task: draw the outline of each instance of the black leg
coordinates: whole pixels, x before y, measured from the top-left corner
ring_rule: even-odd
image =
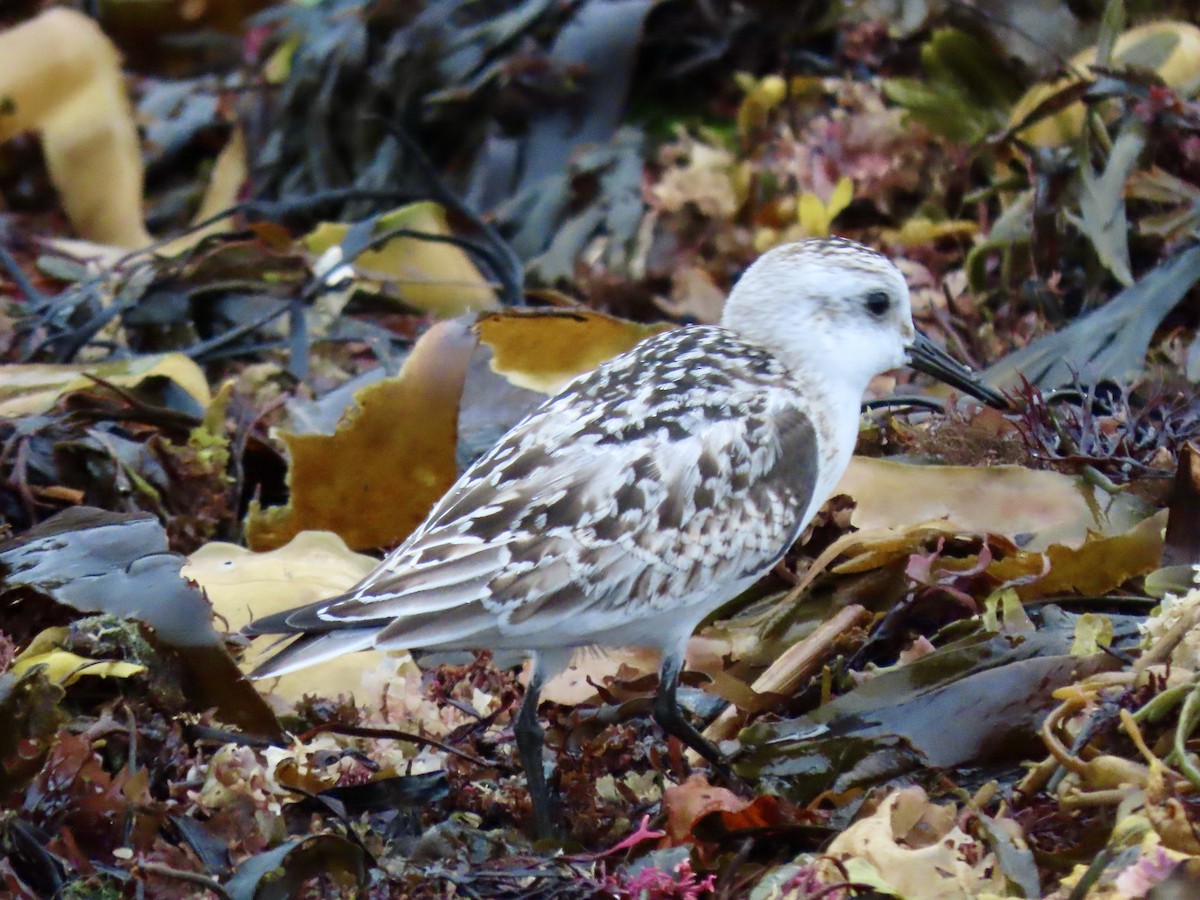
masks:
[[[556,813],[545,776],[543,761],[544,733],[539,723],[537,714],[542,680],[541,672],[535,664],[532,670],[521,708],[514,722],[514,733],[523,769],[526,775],[533,813],[535,836],[538,840],[556,837]]]
[[[748,786],[732,770],[720,750],[706,739],[687,721],[678,705],[677,692],[678,678],[683,664],[683,653],[665,653],[660,671],[660,682],[653,709],[654,719],[667,734],[677,738],[708,761],[735,790],[744,791]]]

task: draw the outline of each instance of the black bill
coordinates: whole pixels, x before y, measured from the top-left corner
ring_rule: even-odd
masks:
[[[925,373],[997,409],[1010,409],[1010,403],[1001,392],[982,382],[976,373],[950,356],[922,334],[917,333],[916,338],[908,350],[910,366],[918,371]]]

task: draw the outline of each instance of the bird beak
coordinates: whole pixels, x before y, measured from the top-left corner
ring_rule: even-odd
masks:
[[[908,348],[909,364],[913,369],[930,375],[947,384],[964,392],[986,404],[998,409],[1009,409],[1010,405],[1006,397],[996,389],[983,383],[976,373],[950,356],[922,334],[918,332]]]

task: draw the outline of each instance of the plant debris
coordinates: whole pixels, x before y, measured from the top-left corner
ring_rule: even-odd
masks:
[[[323,0],[322,3],[100,4],[95,15],[25,3],[0,13],[0,713],[0,892],[13,897],[497,897],[802,900],[895,897],[1145,898],[1200,895],[1200,541],[1196,539],[1200,433],[1200,34],[1188,3],[1025,3],[686,4]],[[1011,397],[1011,411],[983,410],[897,372],[870,385],[857,454],[833,496],[777,567],[701,627],[690,643],[679,703],[749,787],[744,797],[651,721],[655,655],[640,648],[584,648],[542,694],[541,717],[567,832],[558,846],[530,842],[531,808],[512,730],[527,674],[510,655],[365,652],[262,683],[246,679],[272,642],[240,634],[249,619],[344,593],[417,526],[461,471],[550,393],[648,336],[683,324],[717,322],[730,287],[755,256],[787,240],[841,234],[887,251],[908,279],[917,326]]]

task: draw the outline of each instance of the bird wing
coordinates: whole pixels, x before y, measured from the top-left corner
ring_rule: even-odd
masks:
[[[579,617],[621,606],[631,618],[761,573],[786,550],[812,512],[820,446],[813,423],[777,360],[717,327],[696,326],[659,335],[575,381],[508,432],[496,446],[471,466],[436,506],[424,523],[349,594],[255,622],[251,632],[320,634],[345,629],[362,635],[381,628],[375,646],[438,647],[515,645],[528,636],[549,632]]]

